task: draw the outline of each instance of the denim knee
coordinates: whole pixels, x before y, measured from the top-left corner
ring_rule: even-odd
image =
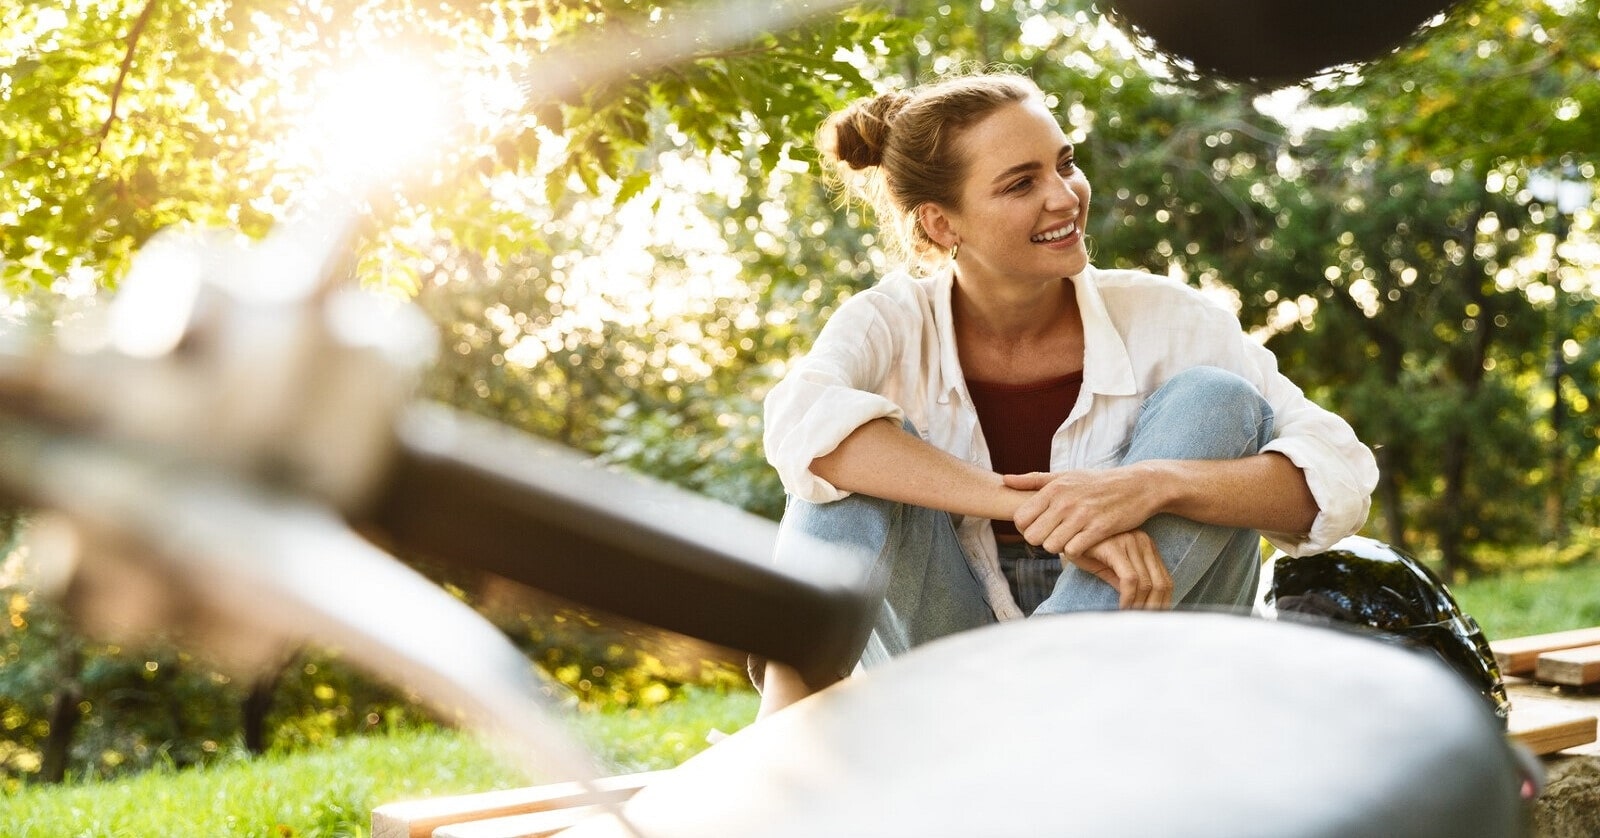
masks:
[[[1240,411],[1260,415],[1263,411],[1270,414],[1270,409],[1254,386],[1237,374],[1217,367],[1196,366],[1175,374],[1160,387],[1152,398],[1152,402],[1159,398],[1175,400],[1182,404],[1224,412]]]
[[[1198,366],[1177,373],[1156,390],[1144,406],[1135,427],[1135,449],[1144,448],[1142,452],[1129,451],[1132,460],[1160,456],[1196,459],[1230,458],[1253,453],[1270,441],[1274,433],[1272,409],[1253,385],[1239,375],[1216,367]]]

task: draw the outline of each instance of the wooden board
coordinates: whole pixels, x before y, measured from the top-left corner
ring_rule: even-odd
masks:
[[[572,808],[444,825],[431,832],[434,838],[547,838],[569,828],[588,818],[602,816],[606,807],[596,806],[580,806]]]
[[[1595,742],[1597,738],[1597,720],[1595,716],[1577,713],[1552,702],[1518,701],[1514,704],[1508,723],[1508,736],[1539,755],[1547,755],[1570,748]]]
[[[565,809],[603,802],[625,800],[651,780],[666,772],[657,771],[615,776],[594,781],[592,792],[576,782],[568,782],[506,790],[385,804],[374,809],[371,818],[371,838],[430,838],[440,826],[473,821]]]
[[[1547,652],[1538,656],[1534,675],[1537,680],[1572,686],[1584,686],[1600,682],[1600,644]]]
[[[1534,673],[1539,655],[1546,652],[1600,644],[1600,626],[1552,633],[1514,638],[1491,642],[1491,648],[1503,675],[1521,675]]]

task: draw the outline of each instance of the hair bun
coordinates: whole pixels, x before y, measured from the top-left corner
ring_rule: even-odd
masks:
[[[884,151],[894,119],[912,98],[904,92],[892,91],[870,99],[859,100],[830,120],[833,146],[830,150],[834,157],[855,170],[882,165]]]

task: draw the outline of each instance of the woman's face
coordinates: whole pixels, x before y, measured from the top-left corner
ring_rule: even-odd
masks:
[[[1089,263],[1083,234],[1090,202],[1090,184],[1074,162],[1074,149],[1044,104],[1031,101],[1005,105],[969,128],[959,137],[958,148],[965,156],[968,172],[961,189],[962,205],[959,211],[944,210],[959,247],[957,275],[967,282],[1016,281],[1052,282],[1081,273]]]

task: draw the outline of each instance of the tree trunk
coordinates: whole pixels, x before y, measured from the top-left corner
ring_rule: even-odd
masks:
[[[82,666],[82,651],[75,648],[65,652],[61,685],[55,694],[49,717],[49,733],[43,748],[39,781],[47,783],[60,783],[64,781],[70,760],[72,744],[83,716],[79,706],[84,698],[80,678]]]
[[[1465,489],[1468,436],[1458,428],[1452,430],[1447,437],[1442,458],[1442,474],[1445,484],[1439,541],[1443,577],[1451,582],[1458,573],[1471,570],[1463,549],[1463,538],[1467,514],[1465,508]]]
[[[1409,445],[1409,440],[1403,434],[1401,439],[1391,439],[1375,450],[1379,473],[1378,494],[1384,509],[1387,542],[1396,549],[1407,550],[1407,544],[1402,471],[1407,451],[1402,445]],[[1385,389],[1390,393],[1399,393],[1404,369],[1405,350],[1394,335],[1379,329],[1374,323],[1370,328],[1381,350],[1380,361]]]
[[[1384,438],[1373,448],[1379,471],[1379,479],[1375,492],[1384,513],[1384,538],[1391,547],[1407,550],[1406,517],[1403,503],[1404,489],[1402,476],[1408,441],[1403,438]],[[1331,299],[1344,308],[1363,333],[1376,347],[1382,385],[1387,393],[1396,393],[1400,391],[1405,359],[1405,346],[1398,336],[1387,329],[1381,320],[1368,317],[1349,294],[1336,292]],[[1380,415],[1379,424],[1386,422],[1392,427],[1399,424],[1385,413]]]
[[[1442,454],[1442,474],[1445,484],[1439,539],[1442,567],[1446,579],[1477,569],[1465,552],[1464,531],[1473,511],[1466,508],[1467,485],[1472,437],[1467,420],[1454,422],[1447,436]],[[1469,301],[1477,306],[1477,313],[1470,320],[1473,326],[1465,351],[1456,354],[1452,366],[1461,385],[1463,406],[1472,406],[1478,401],[1485,372],[1485,362],[1493,342],[1495,308],[1484,288],[1485,280],[1481,265],[1475,256],[1468,256],[1458,273]],[[1464,224],[1461,245],[1468,254],[1473,254],[1473,237],[1484,212],[1479,207]]]
[[[271,710],[276,690],[283,676],[294,660],[293,655],[253,681],[241,707],[241,724],[244,743],[250,753],[256,755],[264,754],[268,746],[267,719]]]
[[[1397,549],[1407,550],[1405,518],[1403,507],[1403,496],[1401,482],[1393,464],[1399,459],[1395,455],[1392,445],[1383,445],[1374,451],[1379,467],[1379,480],[1377,488],[1377,495],[1384,511],[1384,529],[1386,542]]]
[[[1552,443],[1550,453],[1550,476],[1546,495],[1545,534],[1547,541],[1556,543],[1564,540],[1569,532],[1566,522],[1565,500],[1568,469],[1566,430],[1567,409],[1564,393],[1567,370],[1565,347],[1567,328],[1566,308],[1569,301],[1561,286],[1559,258],[1553,253],[1545,281],[1557,292],[1550,319],[1551,328],[1549,376],[1553,399],[1550,416]],[[1567,216],[1557,213],[1557,249],[1568,235]]]

